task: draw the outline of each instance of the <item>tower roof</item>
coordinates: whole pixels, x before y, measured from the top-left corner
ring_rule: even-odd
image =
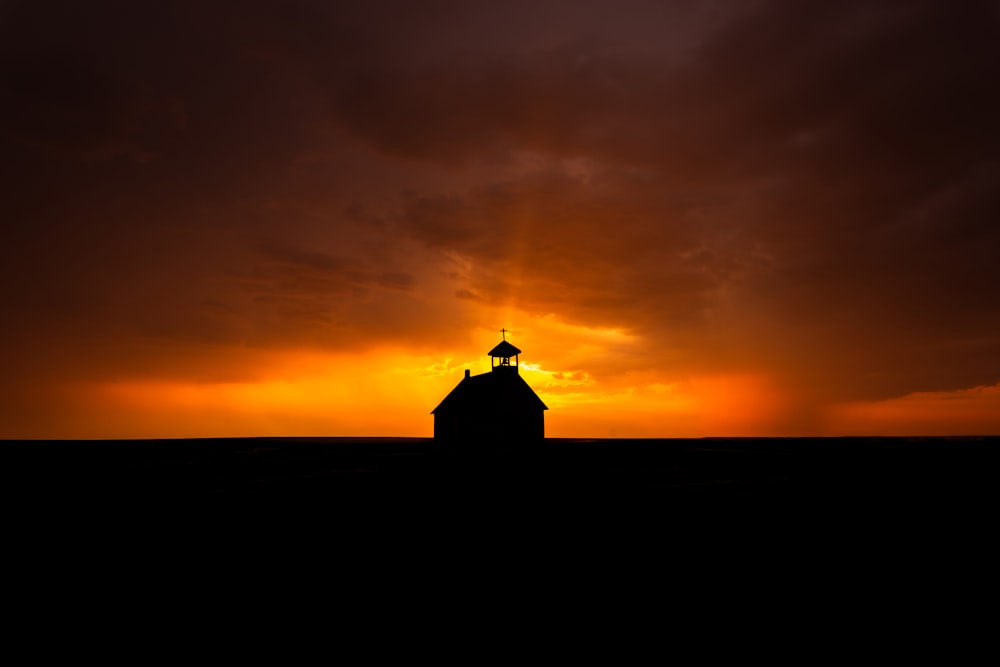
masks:
[[[521,350],[517,348],[505,340],[495,346],[487,355],[491,357],[508,358],[520,354]]]

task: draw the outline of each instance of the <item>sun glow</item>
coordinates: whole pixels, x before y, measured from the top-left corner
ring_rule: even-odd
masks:
[[[462,379],[466,370],[475,375],[491,371],[487,352],[501,339],[500,327],[482,327],[465,339],[438,349],[383,347],[347,354],[311,349],[255,352],[237,362],[226,362],[224,379],[213,379],[212,355],[191,356],[174,377],[127,377],[115,380],[67,383],[46,398],[64,418],[50,421],[46,431],[33,430],[31,437],[64,438],[125,438],[279,436],[430,436],[434,430],[431,411]],[[513,310],[506,337],[521,350],[518,371],[550,409],[546,414],[546,434],[550,437],[673,437],[798,435],[787,425],[795,421],[796,402],[765,372],[698,374],[660,367],[637,368],[632,359],[649,342],[623,329],[586,327],[562,321],[552,315],[536,316]],[[1000,388],[993,386],[954,392],[916,394],[890,401],[841,405],[826,415],[827,435],[986,432],[1000,431]],[[23,437],[17,422],[6,423],[4,437]]]
[[[466,370],[477,374],[491,371],[487,353],[502,337],[499,329],[482,327],[461,344],[434,351],[384,347],[347,355],[312,349],[260,352],[244,359],[244,366],[254,370],[212,381],[197,377],[198,365],[185,366],[179,377],[131,378],[70,385],[59,397],[64,414],[75,415],[36,437],[127,438],[258,436],[430,436],[434,430],[431,411],[461,380]],[[519,372],[550,409],[545,416],[549,437],[652,437],[757,434],[781,407],[774,388],[761,376],[675,377],[666,369],[620,370],[642,340],[634,334],[616,328],[591,328],[565,322],[553,316],[536,316],[514,311],[506,336],[521,349]],[[209,364],[212,357],[203,357],[200,364]]]

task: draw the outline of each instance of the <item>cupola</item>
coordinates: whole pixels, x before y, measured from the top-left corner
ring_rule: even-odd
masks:
[[[518,374],[519,355],[522,351],[505,340],[506,329],[502,329],[503,340],[487,353],[491,358],[491,367],[492,371],[511,371]],[[511,366],[510,359],[512,356],[516,361]]]

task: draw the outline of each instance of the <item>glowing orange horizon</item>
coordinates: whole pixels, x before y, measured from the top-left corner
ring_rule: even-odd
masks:
[[[430,411],[459,382],[466,368],[475,374],[490,370],[486,352],[502,335],[483,328],[464,349],[415,354],[399,348],[377,348],[365,354],[341,355],[307,349],[263,355],[261,376],[240,381],[205,382],[180,379],[125,379],[114,381],[66,383],[57,397],[64,419],[45,426],[7,424],[4,438],[165,438],[279,436],[430,436],[434,427]],[[586,364],[588,359],[607,359],[636,341],[629,333],[611,329],[588,329],[543,316],[514,329],[517,344],[522,350],[520,372],[548,406],[545,434],[549,437],[648,437],[839,435],[982,434],[1000,432],[1000,386],[916,395],[885,401],[837,405],[829,410],[822,428],[803,433],[789,428],[789,415],[797,409],[794,399],[766,372],[672,375],[667,368],[632,371],[598,381]]]

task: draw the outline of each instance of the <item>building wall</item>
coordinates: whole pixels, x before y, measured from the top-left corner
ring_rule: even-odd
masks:
[[[479,442],[495,443],[500,442],[507,443],[542,440],[544,436],[544,410],[539,410],[517,415],[505,414],[500,415],[490,414],[434,414],[434,439],[439,440],[473,445]]]

